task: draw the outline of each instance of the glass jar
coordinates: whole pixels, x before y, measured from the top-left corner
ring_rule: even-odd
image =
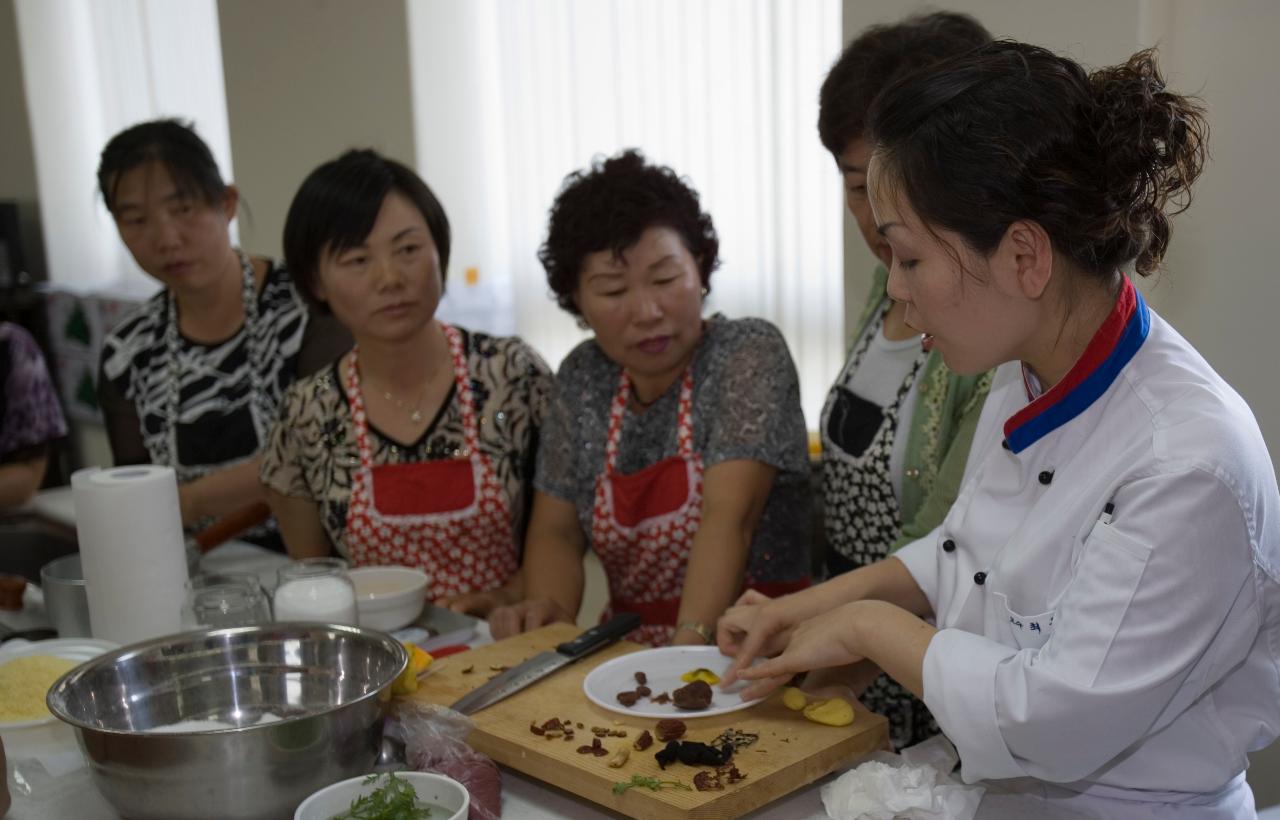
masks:
[[[272,617],[269,600],[257,576],[249,573],[213,573],[196,576],[187,581],[181,620],[183,629],[238,627],[269,623]]]
[[[347,573],[347,562],[337,558],[308,558],[291,562],[278,570],[278,582],[274,599],[275,620],[280,621],[310,621],[336,624],[357,625],[356,595],[354,586]]]

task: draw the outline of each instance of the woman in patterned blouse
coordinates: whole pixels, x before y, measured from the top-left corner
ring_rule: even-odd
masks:
[[[494,592],[494,601],[513,600],[519,588],[518,566],[536,445],[552,377],[539,356],[519,338],[499,338],[447,325],[435,316],[443,291],[450,247],[449,225],[442,206],[425,183],[407,167],[367,150],[349,152],[315,170],[304,182],[290,207],[284,234],[285,256],[305,296],[349,328],[357,347],[329,367],[295,384],[287,394],[260,472],[292,556],[327,555],[334,549],[354,563],[416,565],[429,575],[429,593],[438,600],[474,591]]]
[[[126,246],[141,269],[165,286],[162,291],[129,314],[106,336],[102,353],[99,393],[115,464],[152,463],[173,466],[178,476],[182,521],[191,528],[264,499],[258,480],[259,456],[283,392],[296,376],[349,347],[349,340],[312,322],[286,271],[268,259],[249,255],[231,244],[230,227],[240,201],[235,187],[225,183],[210,150],[188,125],[170,119],[139,123],[114,136],[102,152],[98,173],[99,189]],[[248,535],[252,541],[280,548],[272,522]]]
[[[669,168],[647,164],[639,152],[629,151],[569,177],[552,208],[548,236],[540,256],[560,305],[591,328],[595,336],[572,351],[560,367],[538,458],[535,499],[524,564],[526,600],[490,615],[494,635],[499,636],[576,616],[583,589],[583,552],[590,547],[600,556],[610,587],[610,611],[640,613],[644,624],[632,638],[655,644],[705,643],[718,616],[746,586],[777,595],[807,585],[809,573],[806,436],[794,364],[779,330],[761,319],[703,318],[703,300],[718,262],[718,241],[710,217],[701,210],[697,194]]]

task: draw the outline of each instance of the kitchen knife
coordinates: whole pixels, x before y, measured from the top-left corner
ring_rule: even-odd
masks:
[[[561,644],[553,651],[544,651],[506,671],[459,699],[451,708],[464,714],[473,714],[521,690],[567,665],[618,640],[641,625],[641,617],[635,613],[620,613],[609,620],[586,631],[573,640]]]

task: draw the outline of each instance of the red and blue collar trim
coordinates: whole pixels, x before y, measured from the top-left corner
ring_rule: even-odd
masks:
[[[1060,382],[1008,419],[1004,425],[1005,442],[1012,452],[1019,453],[1084,412],[1109,388],[1146,340],[1150,327],[1150,313],[1141,295],[1127,277],[1115,306],[1094,336],[1082,356]]]

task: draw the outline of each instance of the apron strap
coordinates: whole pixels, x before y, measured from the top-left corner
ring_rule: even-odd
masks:
[[[345,375],[344,384],[351,412],[356,441],[361,466],[365,471],[371,468],[372,457],[368,439],[368,429],[366,412],[358,372],[358,344],[352,347]]]
[[[622,423],[625,413],[627,397],[630,390],[631,382],[625,368],[621,368],[618,387],[611,405],[610,416],[606,445],[606,455],[605,470],[606,476],[615,472]]]
[[[439,322],[450,348],[452,364],[464,429],[465,456],[479,455],[480,451],[479,428],[474,405],[470,371],[468,367],[461,332],[449,324]]]
[[[624,367],[620,374],[618,387],[611,406],[608,433],[606,441],[606,452],[605,473],[610,474],[616,472],[616,465],[622,426],[632,382]],[[693,386],[692,363],[683,372],[679,399],[677,425],[677,438],[678,454],[686,460],[694,457],[692,410],[692,400]]]
[[[469,458],[480,453],[478,425],[473,400],[470,376],[460,331],[444,322],[439,323],[450,349],[451,363],[463,422],[465,451],[461,456]],[[346,371],[345,387],[352,414],[358,452],[362,468],[372,469],[372,449],[369,443],[367,418],[358,371],[358,344],[352,348]]]

